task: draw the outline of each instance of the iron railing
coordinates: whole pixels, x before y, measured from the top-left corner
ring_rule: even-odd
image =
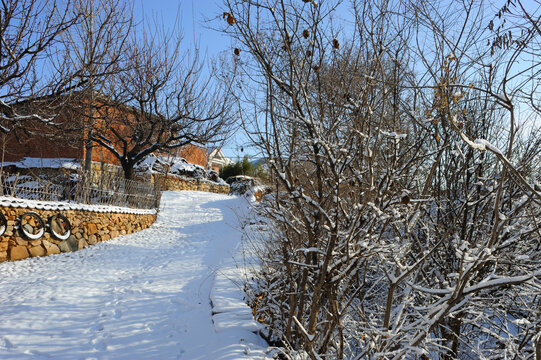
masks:
[[[126,179],[107,172],[86,172],[80,171],[76,173],[57,174],[53,176],[44,176],[0,173],[0,183],[2,195],[25,199],[47,201],[65,201],[78,203],[104,205],[146,209],[158,208],[161,196],[160,191],[152,183]]]

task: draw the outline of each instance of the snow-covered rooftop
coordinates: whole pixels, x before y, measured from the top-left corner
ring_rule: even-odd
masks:
[[[19,168],[62,168],[75,170],[80,168],[80,164],[78,160],[73,158],[44,158],[25,157],[21,161],[11,162],[4,162],[3,165],[8,166],[13,165]]]

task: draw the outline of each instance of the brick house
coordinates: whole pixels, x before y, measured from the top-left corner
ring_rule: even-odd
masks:
[[[226,157],[224,153],[222,152],[221,148],[212,148],[208,155],[208,168],[211,168],[216,171],[219,172],[222,167],[230,164],[234,162],[230,159],[231,158]]]
[[[202,166],[202,167],[207,168],[208,162],[208,157],[209,153],[207,148],[201,145],[197,144],[188,144],[188,145],[172,150],[170,153],[175,156],[181,157],[187,160],[189,163]]]
[[[85,139],[87,135],[83,121],[85,117],[82,112],[88,109],[88,102],[84,99],[67,108],[63,108],[54,119],[55,127],[38,121],[30,121],[25,123],[25,130],[6,134],[0,132],[0,162],[18,162],[26,158],[38,158],[42,159],[65,158],[77,159],[81,163],[86,157]],[[207,168],[209,156],[209,150],[203,146],[195,144],[190,144],[180,148],[172,150],[173,155],[182,157],[192,164],[196,164]],[[106,149],[96,144],[92,151],[92,161],[99,164],[120,165],[117,159]],[[100,120],[96,118],[94,128],[100,130]],[[119,132],[130,131],[123,129],[125,125],[119,125]],[[115,111],[129,111],[129,106],[124,109]],[[98,106],[102,106],[98,99]]]

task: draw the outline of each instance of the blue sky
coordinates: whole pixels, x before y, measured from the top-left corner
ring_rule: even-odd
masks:
[[[231,40],[226,36],[209,28],[218,26],[222,13],[220,0],[136,0],[134,7],[135,16],[139,19],[150,17],[156,19],[164,24],[166,28],[173,28],[178,15],[182,32],[185,49],[194,49],[196,45],[207,61],[225,51],[231,51]],[[234,136],[229,139],[223,148],[224,153],[229,157],[235,160],[243,156],[247,153],[251,155],[246,145],[247,139],[238,131]],[[246,149],[241,152],[241,148]]]
[[[196,44],[207,61],[223,52],[231,53],[234,47],[230,38],[220,32],[210,29],[220,27],[223,23],[223,0],[135,0],[134,7],[135,15],[138,19],[147,18],[157,19],[167,27],[173,27],[178,16],[180,21],[185,49],[194,49]],[[259,157],[250,149],[247,137],[243,135],[242,130],[238,130],[234,135],[230,137],[223,147],[224,154],[235,160],[241,159],[245,155],[249,155],[253,161]],[[342,17],[350,17],[348,6],[343,6],[337,10]]]
[[[172,27],[178,15],[186,46],[192,46],[197,43],[203,53],[207,52],[209,56],[214,56],[220,52],[229,49],[229,40],[221,34],[208,28],[209,24],[205,20],[219,18],[221,15],[220,5],[222,1],[216,0],[142,0],[135,2],[135,12],[137,17],[141,18],[143,13],[147,17],[154,17],[160,20],[167,26]]]
[[[197,45],[201,53],[205,55],[205,59],[209,60],[224,51],[230,53],[233,46],[231,40],[223,34],[209,28],[214,27],[220,27],[222,19],[222,0],[135,0],[134,7],[136,17],[141,19],[143,15],[147,17],[152,17],[163,22],[166,27],[173,27],[178,15],[184,38],[183,38],[186,49],[193,49]],[[223,148],[225,154],[236,160],[247,154],[252,155],[249,149],[246,137],[242,135],[242,131],[238,131],[235,135],[230,138]],[[351,18],[347,5],[337,10],[341,18]],[[240,151],[242,147],[244,151]]]

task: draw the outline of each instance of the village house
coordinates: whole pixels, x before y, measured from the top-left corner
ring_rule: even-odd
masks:
[[[50,159],[75,159],[78,163],[83,163],[87,152],[85,145],[88,127],[85,123],[89,109],[88,102],[84,100],[77,102],[72,102],[69,107],[63,107],[54,118],[52,126],[39,121],[28,121],[22,130],[0,134],[0,159],[3,164],[21,163],[26,159],[32,159],[31,163],[37,164],[42,163],[51,163]],[[224,156],[223,152],[217,148],[209,149],[201,144],[189,144],[182,147],[170,150],[169,155],[181,157],[193,164],[217,171],[230,160]],[[108,150],[95,143],[92,149],[92,157],[93,167],[115,167],[120,165],[118,159],[111,154]],[[94,122],[94,131],[102,131],[101,120],[97,116]],[[117,131],[126,133],[130,131],[124,124],[118,124]],[[99,99],[95,101],[97,108],[104,104]],[[129,106],[124,109],[115,109],[115,111],[129,111]],[[42,162],[36,159],[49,159]]]

